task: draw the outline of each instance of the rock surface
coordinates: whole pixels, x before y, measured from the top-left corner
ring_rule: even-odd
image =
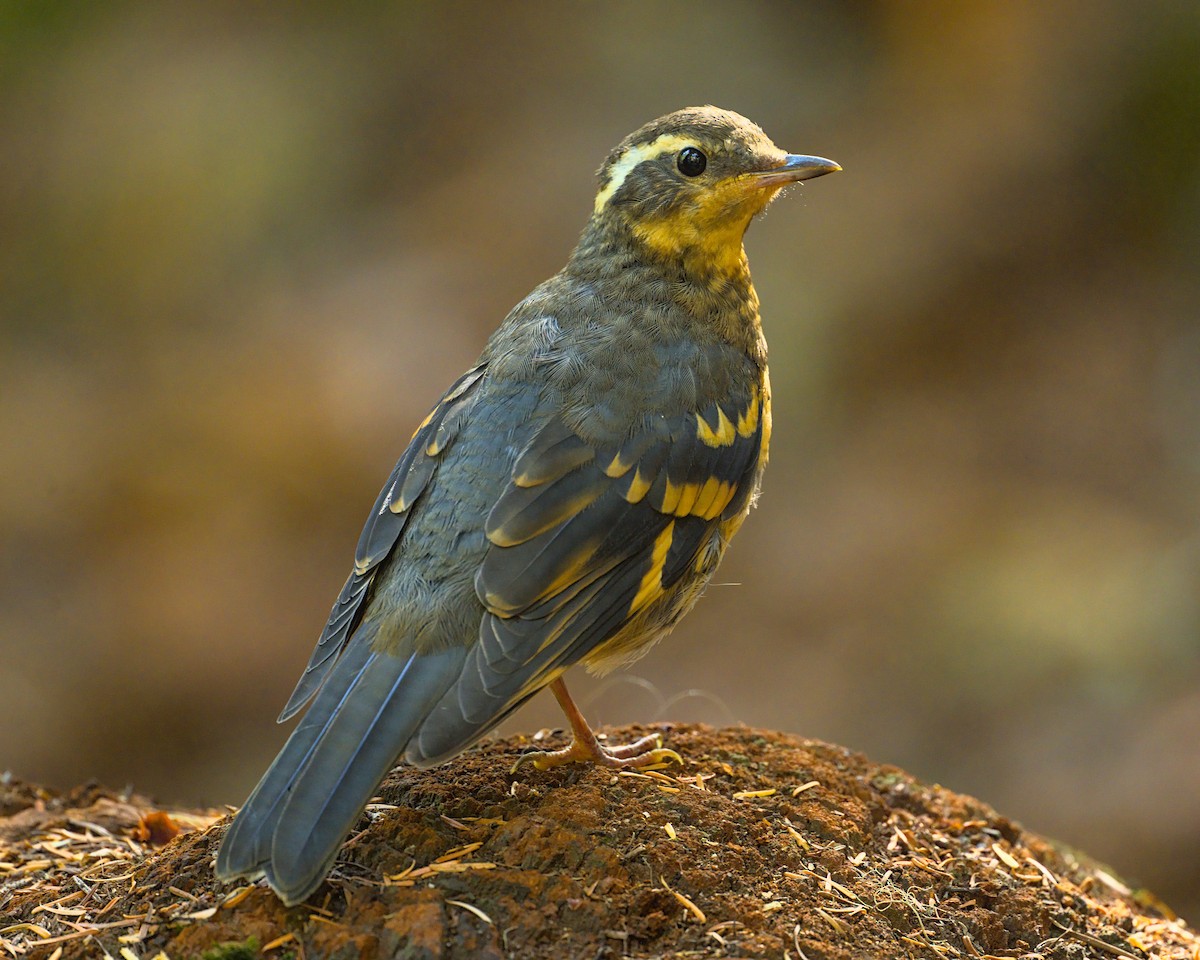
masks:
[[[1108,869],[1021,828],[986,805],[835,746],[766,731],[668,725],[664,739],[686,758],[684,768],[618,774],[593,768],[509,771],[530,738],[491,742],[436,770],[395,769],[347,843],[328,882],[306,904],[287,909],[261,884],[217,885],[210,869],[225,822],[216,811],[160,811],[149,801],[88,786],[60,796],[10,780],[0,784],[0,954],[59,960],[76,957],[169,958],[476,958],[761,957],[821,960],[881,958],[1084,957],[1200,957],[1200,938],[1145,891],[1132,891]],[[640,727],[609,731],[615,743],[648,732]]]

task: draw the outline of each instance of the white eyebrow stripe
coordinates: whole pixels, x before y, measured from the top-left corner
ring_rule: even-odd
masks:
[[[611,198],[620,188],[631,171],[644,161],[669,152],[676,152],[686,146],[695,146],[695,138],[676,134],[663,134],[646,143],[635,146],[626,151],[610,170],[609,182],[596,196],[594,212],[599,213]]]

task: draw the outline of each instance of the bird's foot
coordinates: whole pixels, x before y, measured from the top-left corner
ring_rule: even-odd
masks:
[[[668,762],[683,764],[683,758],[673,750],[662,747],[662,739],[658,734],[645,737],[631,743],[613,747],[604,746],[594,735],[586,738],[575,737],[569,746],[558,750],[529,752],[519,757],[511,772],[516,772],[520,766],[530,762],[539,772],[567,764],[579,762],[589,762],[611,769],[635,769]]]
[[[532,763],[536,769],[543,771],[569,763],[588,762],[611,769],[636,769],[667,762],[683,763],[683,758],[673,750],[663,748],[661,736],[657,734],[646,736],[632,743],[610,747],[602,744],[570,697],[561,678],[556,678],[550,686],[571,725],[573,734],[571,743],[564,749],[532,752],[520,756],[510,772],[515,773],[524,763]]]

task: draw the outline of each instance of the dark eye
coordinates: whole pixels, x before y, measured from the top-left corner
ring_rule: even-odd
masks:
[[[707,164],[707,158],[702,151],[694,147],[686,147],[679,154],[677,158],[677,167],[681,173],[688,177],[697,177],[705,171]]]

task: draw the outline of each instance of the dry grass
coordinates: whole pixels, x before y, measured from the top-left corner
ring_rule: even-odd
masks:
[[[466,957],[487,946],[506,958],[603,954],[642,957],[899,957],[977,960],[1107,957],[1200,960],[1200,938],[1151,895],[1128,888],[1106,868],[1020,828],[980,803],[833,747],[753,731],[680,728],[671,735],[690,758],[685,766],[612,775],[591,769],[507,777],[518,743],[493,743],[437,771],[398,770],[382,789],[384,802],[372,803],[322,891],[309,904],[287,911],[259,883],[223,889],[211,877],[220,811],[160,811],[147,801],[87,787],[61,798],[10,781],[0,817],[0,956],[52,960],[103,956],[128,960],[185,960],[219,942],[257,940],[259,956],[314,958],[351,941],[364,957],[387,956],[396,943],[426,944],[431,956]]]

